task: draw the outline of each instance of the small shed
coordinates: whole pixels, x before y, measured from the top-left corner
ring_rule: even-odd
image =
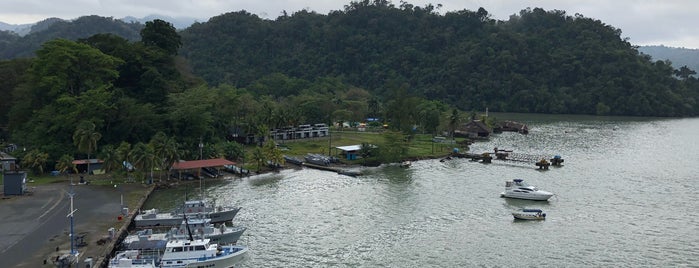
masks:
[[[460,136],[471,138],[486,138],[490,136],[491,130],[485,123],[480,120],[474,120],[462,125],[459,129],[455,130],[455,135]]]
[[[358,156],[360,149],[361,151],[362,145],[351,145],[347,146],[342,146],[334,147],[342,152],[340,154],[344,156],[348,160],[355,160],[359,157]]]
[[[71,162],[73,163],[79,174],[80,173],[84,173],[93,174],[97,170],[101,170],[103,166],[103,160],[97,159],[78,159]]]
[[[3,175],[4,195],[23,195],[27,190],[26,184],[27,176],[26,172],[22,171],[7,171],[2,173]]]
[[[16,165],[17,159],[6,153],[0,151],[0,172],[5,171],[13,171],[17,169]]]

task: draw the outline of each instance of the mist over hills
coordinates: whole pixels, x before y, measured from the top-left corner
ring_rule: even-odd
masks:
[[[678,48],[674,47],[669,47],[661,45],[659,46],[642,46],[638,48],[639,52],[649,55],[655,60],[669,60],[675,68],[679,68],[683,66],[687,66],[688,68],[693,70],[699,72],[699,49]]]

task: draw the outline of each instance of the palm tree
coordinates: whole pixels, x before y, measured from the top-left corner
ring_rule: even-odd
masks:
[[[74,173],[78,173],[77,169],[73,163],[74,158],[67,154],[65,154],[60,157],[55,166],[55,169],[62,173],[66,174],[66,176],[69,176],[66,171],[70,170],[74,172]],[[72,180],[71,178],[71,182],[72,184]]]
[[[162,132],[157,132],[153,137],[150,142],[150,146],[153,148],[155,156],[155,164],[161,171],[169,168],[174,162],[179,160],[180,155],[178,149],[178,145],[175,139],[168,136]]]
[[[73,171],[73,172],[77,173],[77,169],[73,163],[74,158],[69,155],[65,154],[60,157],[55,166],[56,170],[57,170],[62,173],[64,173],[69,170]]]
[[[83,122],[77,128],[73,135],[73,139],[74,145],[78,146],[78,150],[87,153],[87,170],[89,175],[90,167],[90,155],[97,147],[97,141],[101,139],[102,135],[98,132],[94,130],[96,127],[94,123],[90,122]]]
[[[266,160],[265,157],[265,155],[261,147],[257,146],[253,151],[252,160],[256,162],[257,166],[257,172],[260,172],[263,165]]]
[[[282,165],[284,164],[284,160],[283,155],[281,151],[276,145],[276,143],[271,139],[266,142],[264,149],[265,155],[267,159],[268,160],[272,162],[272,164],[275,164],[275,169],[277,166],[276,164]]]
[[[127,163],[133,165],[132,160],[130,155],[132,146],[130,143],[123,141],[116,150],[117,156],[123,167],[127,172],[131,171],[126,164]]]
[[[460,117],[460,115],[458,110],[454,108],[452,111],[452,113],[449,117],[448,128],[449,126],[449,133],[452,140],[454,139],[454,133],[456,128],[459,124],[461,120]]]
[[[122,165],[117,149],[115,149],[112,145],[108,145],[104,147],[103,146],[102,152],[100,157],[103,161],[104,167],[106,172],[110,172],[110,171],[114,170]]]
[[[22,160],[22,164],[29,167],[37,174],[43,174],[44,170],[44,166],[48,159],[48,153],[41,152],[37,149],[33,149],[26,154]]]
[[[133,165],[140,171],[142,171],[145,179],[146,172],[144,171],[149,170],[151,174],[151,179],[153,170],[156,165],[156,159],[154,151],[152,147],[139,141],[133,148],[130,153],[130,157],[133,161]]]

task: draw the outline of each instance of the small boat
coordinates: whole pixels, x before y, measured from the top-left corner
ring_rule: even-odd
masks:
[[[529,185],[521,179],[515,179],[511,181],[506,181],[505,187],[505,191],[501,193],[501,197],[513,198],[531,200],[541,201],[545,201],[552,197],[553,193],[541,190],[534,186]]]
[[[406,161],[402,161],[400,165],[400,167],[407,168],[411,166],[412,164],[412,162],[407,160]]]
[[[347,169],[342,169],[337,171],[338,173],[339,174],[354,177],[361,176],[362,174],[363,173],[359,170]]]
[[[297,165],[301,165],[303,164],[303,160],[300,159],[295,157],[284,155],[283,158],[284,158],[286,163],[294,164]]]
[[[516,212],[512,212],[512,214],[515,219],[526,220],[544,220],[546,216],[546,212],[545,214],[541,209],[523,209],[520,211]]]
[[[160,262],[160,267],[164,268],[175,267],[232,267],[240,262],[245,258],[248,248],[244,246],[231,245],[227,246],[222,246],[210,243],[210,239],[198,239],[196,240],[172,240],[168,241]]]
[[[306,162],[312,164],[322,166],[328,166],[331,162],[331,160],[326,156],[318,154],[312,154],[308,153],[304,158]]]

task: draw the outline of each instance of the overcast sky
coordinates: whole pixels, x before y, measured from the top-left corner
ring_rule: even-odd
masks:
[[[438,0],[431,1],[413,0],[408,2],[417,6],[423,6],[428,3],[441,4],[440,13],[465,9],[474,11],[483,6],[494,19],[506,20],[510,15],[528,7],[540,7],[546,10],[564,10],[569,16],[579,13],[586,17],[597,19],[622,31],[622,38],[628,38],[633,45],[661,45],[699,49],[699,1],[695,0],[518,0]],[[351,0],[315,0],[311,1],[291,0],[48,0],[0,0],[0,21],[12,24],[32,23],[51,17],[71,19],[86,15],[95,15],[118,18],[127,16],[142,17],[153,14],[157,14],[175,17],[191,17],[198,18],[203,22],[214,16],[233,11],[245,10],[264,18],[275,19],[285,10],[290,14],[303,9],[325,14],[332,10],[342,10]],[[393,4],[400,5],[400,0],[392,0]]]

